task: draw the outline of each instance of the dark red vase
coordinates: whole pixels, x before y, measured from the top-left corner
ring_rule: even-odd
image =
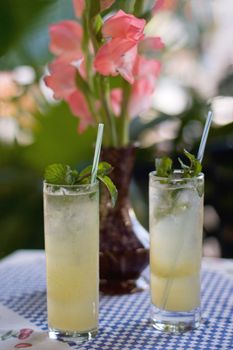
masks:
[[[149,262],[149,237],[148,233],[137,220],[131,205],[129,197],[129,189],[135,158],[136,147],[132,146],[119,148],[104,148],[101,155],[102,161],[108,161],[114,168],[110,176],[118,190],[118,198],[115,207],[112,208],[109,194],[103,186],[101,192],[100,215],[100,290],[106,294],[123,294],[137,292],[143,290],[146,285],[140,277],[141,273]]]

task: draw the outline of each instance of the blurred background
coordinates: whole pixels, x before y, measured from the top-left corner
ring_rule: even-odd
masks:
[[[131,141],[138,141],[139,145],[131,190],[132,202],[136,213],[143,226],[148,228],[148,172],[154,169],[154,158],[165,154],[175,159],[185,148],[196,155],[208,108],[212,108],[214,116],[203,163],[206,178],[204,234],[204,255],[233,258],[233,86],[233,0],[165,0],[147,27],[147,33],[162,36],[166,48],[161,57],[163,68],[154,98],[153,107],[150,112],[133,120],[131,126]],[[17,249],[34,248],[43,248],[43,219],[42,180],[45,166],[51,163],[60,162],[81,167],[91,162],[96,131],[90,127],[84,135],[77,135],[77,121],[65,104],[53,101],[51,91],[45,87],[42,79],[46,71],[46,66],[52,58],[48,50],[48,25],[60,20],[73,18],[72,0],[9,0],[0,2],[0,258]]]

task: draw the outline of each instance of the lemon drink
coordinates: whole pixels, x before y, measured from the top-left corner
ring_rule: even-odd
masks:
[[[198,327],[200,322],[200,273],[202,250],[203,203],[204,181],[204,175],[198,171],[197,175],[187,178],[183,170],[172,172],[169,177],[159,176],[158,172],[152,172],[149,176],[149,195],[150,257],[151,310],[151,316],[152,324],[156,329],[178,332]]]
[[[44,211],[45,233],[46,266],[47,272],[47,300],[49,333],[50,337],[55,339],[63,337],[72,338],[89,339],[96,334],[98,327],[99,274],[99,212],[98,183],[83,185],[66,186],[52,185],[44,183]]]

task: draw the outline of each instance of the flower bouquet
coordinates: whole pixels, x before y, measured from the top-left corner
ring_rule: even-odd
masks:
[[[161,69],[161,65],[157,58],[159,50],[163,49],[163,43],[159,37],[146,36],[145,29],[148,20],[153,12],[158,6],[158,1],[127,0],[123,1],[119,0],[73,0],[73,4],[76,20],[67,20],[51,25],[49,29],[51,41],[50,50],[56,57],[54,61],[49,64],[49,74],[45,78],[45,84],[53,90],[55,99],[64,99],[69,105],[72,112],[78,119],[78,132],[83,133],[90,126],[95,126],[100,122],[104,123],[105,127],[103,142],[104,148],[102,154],[102,159],[112,164],[115,170],[110,174],[118,189],[118,199],[114,209],[109,204],[110,199],[104,191],[101,204],[100,239],[100,265],[102,290],[109,292],[130,292],[137,289],[135,282],[148,262],[148,247],[145,243],[148,239],[143,229],[134,216],[129,201],[128,191],[135,157],[135,147],[129,142],[129,126],[132,119],[150,108],[156,85],[156,81]]]

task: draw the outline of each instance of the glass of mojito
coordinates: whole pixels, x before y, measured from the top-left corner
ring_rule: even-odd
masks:
[[[93,184],[71,185],[55,185],[44,182],[44,215],[45,237],[46,264],[47,276],[47,301],[49,334],[50,338],[55,339],[69,340],[81,342],[90,339],[97,334],[98,326],[99,282],[99,185],[97,181]]]
[[[156,329],[173,332],[179,332],[199,327],[200,321],[200,273],[202,250],[203,203],[204,181],[204,176],[202,172],[195,176],[185,178],[182,171],[175,170],[172,176],[168,177],[159,177],[156,171],[149,173],[149,195],[150,259],[151,303],[151,318],[152,324]]]

